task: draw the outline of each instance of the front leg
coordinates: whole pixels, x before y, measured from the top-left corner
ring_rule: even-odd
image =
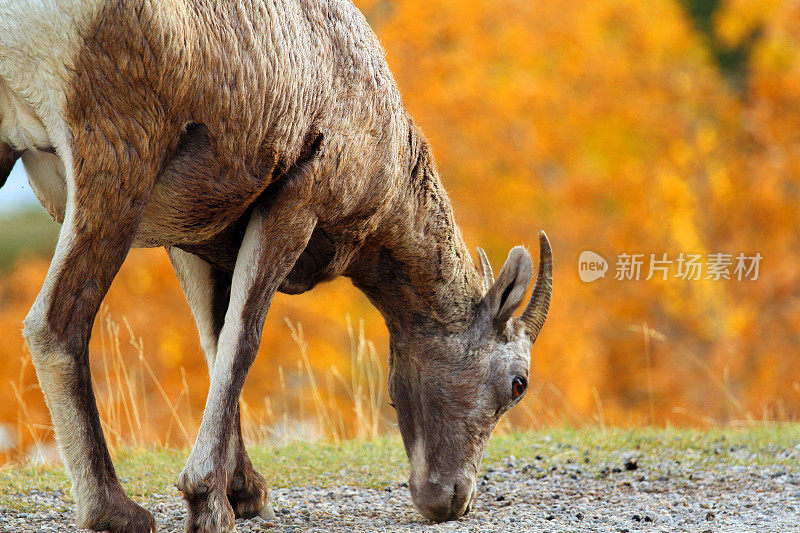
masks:
[[[211,384],[198,436],[178,483],[187,503],[188,513],[186,525],[186,532],[210,532],[231,531],[234,526],[234,513],[226,494],[229,481],[227,463],[231,435],[238,420],[238,402],[246,376],[257,352],[267,312],[274,294],[305,248],[316,224],[316,218],[310,211],[287,200],[279,200],[268,208],[258,207],[252,213],[237,259],[232,279],[230,299],[219,339],[216,358],[211,371]]]
[[[104,438],[91,380],[89,357],[89,341],[96,314],[107,291],[130,248],[155,179],[154,173],[147,172],[147,162],[129,158],[129,168],[116,174],[107,173],[101,156],[103,145],[88,143],[75,151],[76,171],[72,171],[72,158],[66,158],[67,177],[70,183],[66,217],[44,285],[25,321],[23,331],[51,417],[60,454],[70,479],[76,506],[75,518],[78,527],[115,533],[141,533],[155,531],[156,525],[152,515],[127,497],[117,477]]]
[[[215,364],[219,340],[230,298],[231,280],[230,274],[219,270],[198,256],[177,248],[167,248],[167,252],[176,274],[180,282],[196,323],[201,343],[211,376]],[[227,496],[237,518],[248,518],[260,516],[266,519],[274,519],[274,514],[270,504],[266,480],[254,468],[245,448],[242,435],[239,408],[237,404],[236,418],[230,438],[226,461],[228,481]]]

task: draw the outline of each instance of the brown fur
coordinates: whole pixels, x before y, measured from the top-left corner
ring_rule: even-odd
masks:
[[[179,0],[172,2],[127,0],[105,3],[85,34],[67,97],[66,120],[71,132],[75,192],[66,209],[73,240],[64,243],[66,268],[50,272],[45,325],[33,322],[26,327],[30,340],[44,339],[37,353],[56,345],[73,372],[68,376],[90,463],[68,460],[71,475],[89,479],[100,495],[89,501],[84,525],[116,531],[147,531],[153,519],[122,493],[103,439],[89,377],[88,344],[92,323],[101,301],[131,246],[173,246],[196,255],[214,267],[214,335],[220,344],[200,434],[179,483],[188,504],[187,531],[222,531],[232,527],[234,514],[251,515],[267,502],[266,485],[243,450],[237,400],[259,344],[264,321],[274,292],[301,293],[342,274],[351,278],[383,314],[391,334],[390,387],[406,449],[412,459],[412,495],[422,514],[437,521],[456,517],[468,510],[474,496],[474,478],[489,432],[511,404],[509,385],[513,376],[528,377],[529,340],[522,323],[510,315],[521,301],[533,271],[528,253],[517,247],[488,294],[463,241],[426,140],[405,112],[377,40],[352,3],[338,0],[256,1]],[[233,433],[236,462],[232,475],[224,467]],[[51,409],[61,398],[45,390]],[[40,356],[37,371],[46,373],[48,362]],[[7,152],[0,157],[0,171],[10,158]],[[424,454],[414,452],[418,442],[424,443]]]

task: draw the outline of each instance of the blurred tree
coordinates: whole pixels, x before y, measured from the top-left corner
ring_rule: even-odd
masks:
[[[497,270],[513,244],[535,245],[537,229],[546,229],[552,240],[556,262],[555,295],[549,320],[534,349],[532,391],[509,418],[517,424],[540,424],[564,418],[579,424],[601,418],[607,422],[700,423],[758,417],[800,418],[800,149],[800,4],[792,0],[621,0],[564,2],[560,0],[358,0],[377,31],[408,108],[428,135],[468,243],[484,246]],[[345,314],[366,318],[366,336],[376,341],[379,355],[386,357],[386,333],[380,317],[344,279],[301,296],[277,298],[266,325],[263,345],[244,394],[257,413],[282,404],[282,383],[304,383],[297,367],[299,352],[289,337],[283,316],[303,323],[313,367],[321,381],[334,364],[345,375],[351,364]],[[193,385],[190,404],[196,420],[202,406],[206,371],[186,304],[162,251],[133,252],[107,300],[112,316],[126,315],[171,398],[181,394],[181,366]],[[756,281],[721,280],[676,278],[674,263],[667,279],[614,281],[615,260],[620,253],[677,257],[681,254],[762,254],[761,273]],[[0,277],[0,326],[16,332],[41,283],[47,266],[28,260]],[[0,336],[0,383],[17,379],[23,344],[19,334]],[[578,256],[589,249],[610,261],[607,277],[587,285],[577,275]],[[730,84],[728,71],[747,73],[746,98]],[[16,403],[0,403],[0,422],[16,417]],[[713,49],[743,51],[741,58],[726,64]],[[331,385],[332,394],[346,406],[347,393]],[[44,424],[44,403],[30,401]],[[292,412],[301,419],[308,414],[293,400]],[[100,369],[96,331],[92,362]],[[26,384],[36,383],[30,368],[25,376]],[[125,352],[133,365],[137,354]]]
[[[721,40],[715,31],[714,19],[724,0],[679,0],[686,10],[701,35],[703,41],[714,56],[719,67],[725,76],[740,92],[744,93],[746,86],[747,69],[750,55],[753,47],[761,34],[762,28],[757,26],[749,28],[747,33],[734,44]]]

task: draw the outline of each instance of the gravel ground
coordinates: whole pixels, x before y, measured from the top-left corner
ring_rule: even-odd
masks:
[[[617,457],[592,458],[590,450],[578,454],[574,448],[569,459],[559,458],[557,444],[553,456],[520,460],[512,456],[485,468],[478,485],[479,495],[474,510],[462,520],[437,525],[426,522],[412,508],[407,486],[395,483],[376,490],[349,486],[276,488],[271,492],[278,519],[271,523],[260,519],[237,521],[237,531],[453,531],[624,532],[647,531],[680,532],[800,532],[800,447],[769,450],[770,461],[763,461],[763,450],[758,454],[741,447],[676,451],[657,461],[622,450]],[[24,509],[48,509],[40,511],[20,512],[0,509],[0,531],[27,532],[75,531],[70,499],[63,491],[47,492],[31,491],[18,497],[25,501]],[[185,513],[176,488],[165,487],[163,493],[155,493],[143,504],[155,514],[160,530],[179,533]]]

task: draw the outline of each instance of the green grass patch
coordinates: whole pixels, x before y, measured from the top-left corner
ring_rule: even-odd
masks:
[[[762,467],[779,467],[788,471],[799,471],[797,448],[800,444],[800,425],[773,425],[743,429],[688,430],[643,428],[630,430],[614,429],[605,431],[597,428],[577,429],[563,428],[544,431],[498,434],[490,439],[483,465],[485,470],[510,461],[520,468],[529,463],[538,465],[545,471],[572,463],[581,464],[587,475],[600,476],[604,469],[621,466],[627,457],[637,457],[640,467],[635,475],[656,477],[672,463],[679,462],[688,468],[702,469],[741,464]],[[395,435],[370,442],[314,443],[297,442],[283,447],[253,446],[248,448],[255,467],[263,473],[273,487],[350,485],[378,489],[405,481],[408,475],[408,465],[399,436]],[[173,484],[188,454],[184,449],[119,449],[114,458],[118,474],[126,490],[134,499],[145,500],[153,493],[177,492]],[[68,490],[69,482],[61,466],[19,465],[0,469],[0,508],[16,508],[15,496],[28,493],[33,489],[48,491]]]

